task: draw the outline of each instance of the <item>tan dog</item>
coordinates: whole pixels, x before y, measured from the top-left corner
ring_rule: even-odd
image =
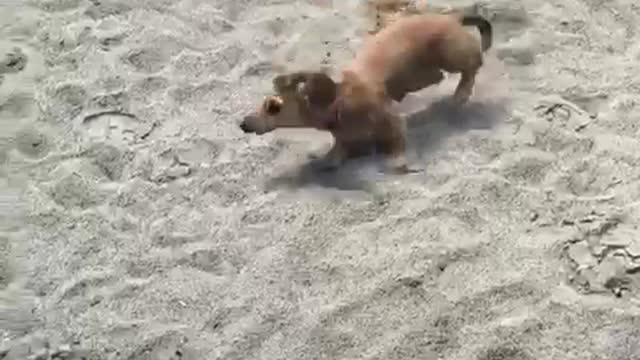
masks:
[[[407,94],[441,82],[444,77],[442,70],[453,73],[460,72],[462,76],[454,96],[458,103],[465,103],[471,94],[476,73],[482,64],[482,52],[491,46],[492,31],[490,23],[480,16],[456,14],[427,14],[408,16],[400,19],[370,38],[349,68],[344,69],[342,82],[337,84],[326,74],[319,72],[300,72],[276,77],[273,81],[277,96],[268,97],[257,111],[245,117],[240,126],[243,131],[261,134],[283,127],[310,127],[331,132],[335,141],[333,146],[322,163],[325,168],[335,168],[349,157],[362,151],[364,145],[371,144],[384,155],[393,171],[401,173],[410,172],[405,155],[406,147],[406,126],[403,119],[392,112],[389,105],[391,100],[401,101]],[[469,33],[464,30],[463,25],[476,25],[480,29],[482,40],[481,44]]]

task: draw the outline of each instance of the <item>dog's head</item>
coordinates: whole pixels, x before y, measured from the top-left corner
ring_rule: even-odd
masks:
[[[297,72],[289,74],[279,75],[273,79],[273,86],[276,93],[265,98],[257,110],[246,116],[239,126],[244,133],[255,133],[259,135],[267,133],[279,128],[299,128],[304,127],[325,128],[321,121],[322,116],[316,114],[326,111],[336,98],[338,85],[326,74],[322,72]]]

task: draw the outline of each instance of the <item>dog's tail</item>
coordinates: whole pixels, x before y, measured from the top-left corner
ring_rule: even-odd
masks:
[[[483,52],[489,49],[492,45],[493,30],[491,23],[487,19],[480,15],[464,15],[460,16],[461,25],[468,26],[476,26],[480,32],[481,38],[481,46]]]

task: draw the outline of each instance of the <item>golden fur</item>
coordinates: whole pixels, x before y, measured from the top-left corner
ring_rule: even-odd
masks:
[[[318,164],[324,169],[334,169],[348,158],[364,154],[374,150],[383,154],[390,162],[389,166],[392,170],[403,173],[409,171],[405,163],[398,163],[393,154],[403,154],[405,145],[405,133],[401,118],[389,111],[383,106],[378,106],[373,102],[364,102],[363,106],[335,110],[334,105],[340,106],[334,101],[339,97],[340,84],[335,82],[324,72],[297,72],[278,76],[272,80],[276,94],[266,97],[257,109],[245,116],[239,126],[246,133],[264,134],[279,128],[312,128],[330,132],[335,140],[332,148]],[[358,88],[354,86],[353,91],[369,91],[366,87]]]

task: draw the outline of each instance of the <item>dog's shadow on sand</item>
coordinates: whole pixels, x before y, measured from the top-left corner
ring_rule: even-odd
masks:
[[[351,159],[341,167],[335,170],[324,170],[320,169],[316,166],[315,161],[310,159],[301,165],[286,171],[268,180],[265,188],[269,190],[279,188],[301,188],[309,186],[316,186],[346,191],[369,191],[373,189],[371,179],[379,175],[376,167],[377,159],[363,156],[355,159]]]
[[[427,108],[406,115],[407,121],[408,146],[407,153],[411,167],[416,168],[415,158],[421,159],[427,153],[434,150],[449,137],[455,134],[472,130],[487,130],[493,128],[497,122],[504,118],[506,111],[505,104],[501,103],[471,101],[461,107],[455,105],[451,102],[450,97],[444,97],[433,102]],[[373,180],[382,176],[390,176],[382,173],[382,158],[377,155],[352,158],[340,168],[332,171],[319,170],[312,159],[300,166],[286,171],[268,180],[266,185],[267,189],[282,188],[300,188],[308,186],[316,186],[351,191],[368,191],[373,189]]]
[[[453,104],[450,97],[444,97],[433,102],[427,108],[407,115],[408,153],[421,157],[439,146],[451,136],[456,134],[474,130],[488,130],[494,128],[498,122],[504,119],[507,113],[506,103],[502,102],[486,101],[470,101],[462,107]]]

